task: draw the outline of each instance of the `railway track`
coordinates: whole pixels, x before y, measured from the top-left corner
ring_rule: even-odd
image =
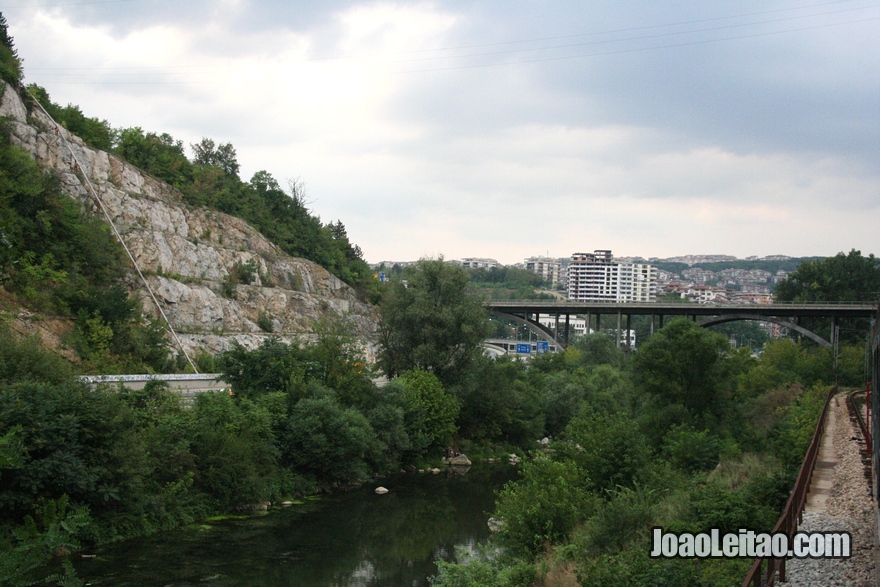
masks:
[[[857,426],[861,436],[860,438],[855,437],[851,438],[859,444],[859,451],[864,470],[865,475],[868,485],[873,489],[871,442],[866,420],[863,411],[863,407],[867,399],[867,394],[866,390],[857,390],[846,394],[845,399],[851,421]],[[855,397],[861,394],[865,396],[865,402],[859,403]]]

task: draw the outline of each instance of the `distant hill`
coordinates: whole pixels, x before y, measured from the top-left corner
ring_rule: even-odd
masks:
[[[767,260],[732,260],[690,264],[682,262],[668,261],[649,261],[659,269],[679,274],[684,270],[691,268],[697,268],[709,271],[717,272],[727,269],[761,269],[775,274],[779,269],[789,272],[794,271],[801,263],[823,258],[821,257],[802,257],[798,258],[791,258]]]

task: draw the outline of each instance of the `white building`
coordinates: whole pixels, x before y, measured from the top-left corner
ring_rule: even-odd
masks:
[[[532,257],[525,259],[525,269],[540,275],[543,280],[550,283],[552,287],[556,287],[559,282],[561,263],[556,259],[545,257]]]
[[[657,290],[657,269],[649,264],[637,263],[615,263],[610,250],[597,250],[592,253],[576,253],[572,255],[568,270],[567,290],[569,299],[575,301],[616,302],[652,302],[656,300]]]
[[[586,318],[573,315],[569,317],[568,327],[570,336],[584,336],[595,332],[594,328],[588,328]],[[621,329],[620,333],[619,346],[623,347],[627,346],[627,338],[630,348],[636,347],[636,330]],[[555,329],[557,324],[555,315],[541,314],[537,318],[540,324],[552,330]],[[560,316],[558,324],[558,333],[564,333],[566,322],[564,316]],[[614,329],[603,329],[614,340]]]
[[[583,317],[571,315],[568,322],[570,335],[575,336],[584,336],[587,332],[587,328],[586,319]],[[544,326],[551,329],[556,329],[556,315],[540,314],[538,318],[539,323]],[[565,316],[559,316],[559,333],[564,331],[566,323]]]
[[[499,267],[501,267],[497,260],[488,258],[464,258],[457,262],[466,268],[482,268],[489,269]]]

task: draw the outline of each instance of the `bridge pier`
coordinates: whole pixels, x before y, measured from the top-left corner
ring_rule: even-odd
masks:
[[[835,335],[838,327],[838,320],[836,316],[834,316],[830,319],[832,320],[831,325],[831,329],[829,339],[833,343],[835,339]]]
[[[618,310],[617,315],[617,336],[616,345],[619,350],[621,346],[620,344],[621,326],[621,317],[622,315],[620,310]]]
[[[631,314],[627,314],[626,325],[626,349],[627,353],[631,353],[631,340],[630,336],[631,328]]]

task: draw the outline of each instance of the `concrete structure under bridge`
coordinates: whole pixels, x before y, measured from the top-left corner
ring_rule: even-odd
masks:
[[[603,319],[611,318],[618,332],[617,340],[621,340],[620,331],[631,331],[631,316],[636,315],[651,315],[651,333],[656,323],[658,328],[663,326],[664,318],[672,316],[683,316],[696,322],[698,317],[708,318],[699,324],[704,327],[726,322],[742,320],[753,320],[775,323],[795,331],[825,347],[831,347],[839,320],[854,318],[872,318],[878,309],[876,303],[861,302],[845,303],[822,302],[816,303],[777,303],[766,305],[721,305],[649,302],[640,303],[586,302],[536,300],[532,301],[518,300],[514,301],[488,301],[485,305],[492,315],[525,325],[541,338],[565,349],[569,340],[571,315],[585,316],[588,328],[602,329]],[[831,318],[831,328],[827,339],[799,325],[797,320],[807,317]],[[556,316],[556,328],[549,328],[539,323],[538,316],[542,314]]]
[[[103,383],[115,386],[120,385],[128,389],[137,390],[143,389],[149,381],[162,381],[168,384],[170,390],[178,393],[187,401],[191,401],[197,393],[227,391],[231,390],[230,385],[222,379],[222,374],[139,374],[135,375],[106,375],[80,376],[79,380],[93,387]]]

